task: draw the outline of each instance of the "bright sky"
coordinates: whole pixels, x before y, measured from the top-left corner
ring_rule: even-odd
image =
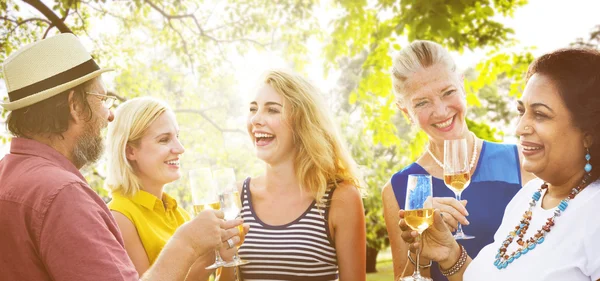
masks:
[[[587,37],[594,26],[600,24],[598,13],[600,9],[600,0],[530,0],[528,4],[515,12],[514,18],[499,20],[515,30],[515,36],[521,43],[520,47],[533,46],[538,47],[533,53],[537,56],[561,47],[565,47],[579,37]],[[246,100],[251,95],[247,92],[253,90],[260,76],[266,69],[273,68],[290,67],[285,61],[275,54],[252,52],[243,57],[236,72],[238,77],[245,78],[240,81],[239,90]],[[331,74],[327,81],[323,79],[321,51],[321,44],[312,41],[309,45],[314,59],[310,63],[307,69],[308,76],[313,81],[325,92],[329,91],[335,84],[337,77]],[[460,68],[466,68],[475,64],[484,57],[485,51],[480,50],[473,52],[467,51],[461,55],[453,54]],[[5,97],[6,91],[3,81],[0,80],[0,95]],[[0,145],[0,157],[8,150]],[[5,133],[4,127],[0,125],[0,134]]]

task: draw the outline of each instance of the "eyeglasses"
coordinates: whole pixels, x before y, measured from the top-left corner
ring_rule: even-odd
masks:
[[[111,108],[116,100],[116,98],[117,97],[100,94],[93,92],[85,92],[86,94],[101,97],[101,99],[103,106],[107,108]]]

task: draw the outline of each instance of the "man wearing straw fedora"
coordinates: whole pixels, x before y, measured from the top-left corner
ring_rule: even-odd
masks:
[[[114,118],[110,109],[114,98],[107,95],[100,75],[110,69],[100,69],[74,34],[61,34],[25,46],[7,58],[1,68],[8,91],[9,102],[0,105],[9,112],[7,120],[8,129],[16,137],[11,140],[10,152],[0,162],[0,275],[2,280],[138,280],[138,275],[124,248],[124,244],[116,222],[103,201],[89,186],[78,169],[97,160],[101,156],[103,145],[100,131]],[[229,238],[239,241],[237,227],[242,221],[223,222],[220,212],[206,211],[178,229],[153,266],[141,279],[146,280],[184,280],[194,261],[202,255],[209,254]]]

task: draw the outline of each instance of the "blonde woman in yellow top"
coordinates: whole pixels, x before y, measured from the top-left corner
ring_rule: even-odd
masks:
[[[115,118],[108,128],[108,142],[107,149],[108,161],[107,188],[111,191],[113,199],[108,205],[117,222],[123,236],[126,250],[140,276],[153,264],[162,249],[178,227],[190,220],[190,216],[183,208],[179,207],[175,199],[163,192],[164,185],[179,179],[181,175],[179,160],[185,150],[179,139],[179,128],[173,111],[163,102],[153,98],[144,97],[130,100],[120,105],[115,113]],[[212,271],[203,269],[214,261],[214,254],[210,253],[199,258],[190,271],[186,280],[207,280]],[[233,251],[222,250],[222,256],[227,257],[233,256]],[[234,243],[239,243],[239,237],[232,238]]]

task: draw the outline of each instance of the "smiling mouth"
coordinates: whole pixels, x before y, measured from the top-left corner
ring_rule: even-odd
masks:
[[[444,129],[449,127],[452,123],[455,117],[456,116],[453,116],[446,121],[438,123],[433,124],[431,125],[439,129]]]
[[[255,140],[255,142],[257,146],[265,146],[271,143],[271,142],[275,137],[275,135],[266,133],[256,133],[254,134]]]
[[[179,160],[173,160],[169,161],[163,162],[169,165],[179,166],[180,164]]]
[[[523,150],[528,151],[534,151],[543,149],[543,147],[535,146],[522,146]]]

